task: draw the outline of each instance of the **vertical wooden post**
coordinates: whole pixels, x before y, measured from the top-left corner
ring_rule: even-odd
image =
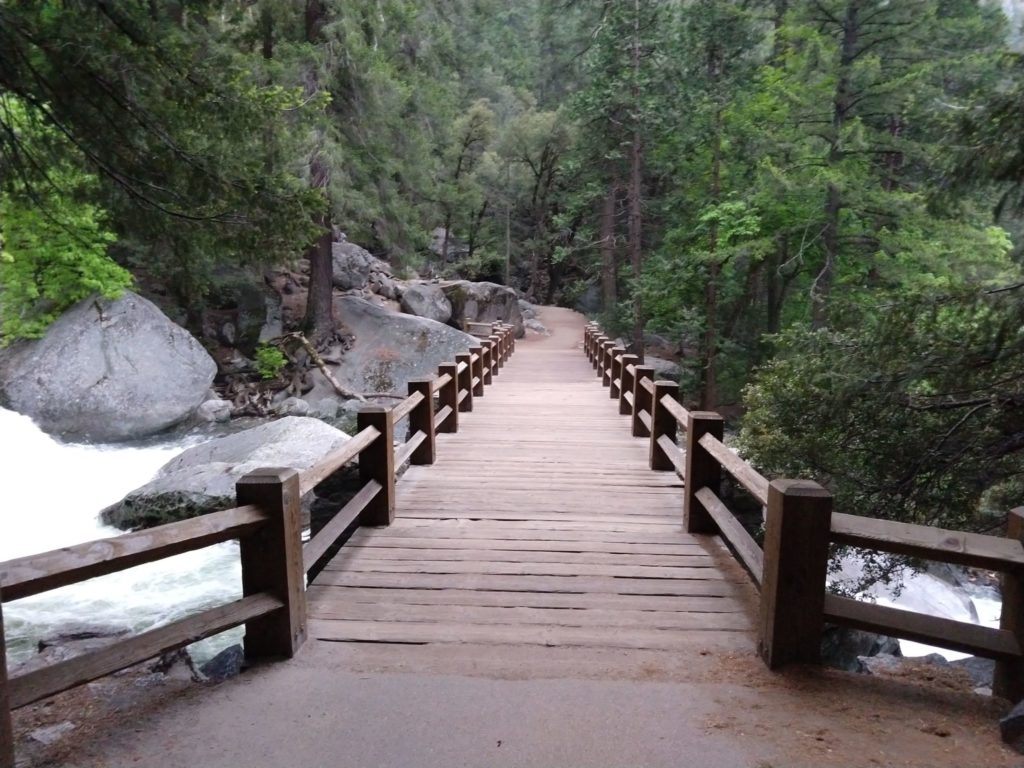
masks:
[[[493,344],[492,351],[492,373],[494,377],[498,375],[503,364],[502,355],[502,350],[500,336],[495,333],[495,334],[489,337]]]
[[[274,657],[292,657],[306,640],[306,599],[300,523],[301,498],[298,472],[294,469],[266,468],[253,471],[241,478],[236,484],[237,503],[241,506],[255,504],[268,513],[269,521],[254,534],[240,538],[240,552],[243,596],[270,592],[283,601],[285,606],[267,615],[247,622],[244,639],[245,655],[249,658]]]
[[[595,341],[592,365],[599,377],[602,375],[601,369],[602,359],[604,351],[604,344],[609,341],[608,337],[604,334],[600,334]]]
[[[0,593],[0,768],[14,768],[15,763],[13,733],[7,672],[5,639],[2,608],[2,593]]]
[[[474,398],[484,396],[484,350],[481,344],[470,347],[471,356],[475,355],[476,359],[471,366],[471,379],[475,380],[472,389],[472,394]]]
[[[622,369],[622,358],[625,354],[625,349],[621,347],[616,347],[612,351],[609,392],[609,398],[616,400],[620,399],[620,393]]]
[[[439,366],[439,377],[450,376],[450,381],[438,389],[439,408],[443,409],[447,405],[450,409],[450,413],[437,427],[437,432],[444,433],[458,433],[458,384],[457,365],[453,363],[444,363]]]
[[[376,480],[383,488],[364,509],[360,515],[360,525],[373,526],[389,526],[394,519],[395,509],[394,423],[391,410],[380,406],[365,406],[357,413],[357,427],[359,431],[372,426],[381,433],[359,456],[359,466],[360,478],[364,484],[370,480]]]
[[[588,324],[584,329],[583,346],[584,354],[590,359],[590,346],[592,341],[594,330],[592,325]]]
[[[678,387],[674,382],[661,380],[654,383],[654,393],[652,401],[649,461],[651,469],[661,471],[674,470],[675,466],[662,448],[657,442],[662,435],[668,436],[674,443],[677,433],[677,423],[675,417],[662,405],[661,400],[665,395],[674,396],[678,391]]]
[[[465,412],[471,412],[473,408],[473,396],[471,355],[468,353],[458,353],[455,357],[457,367],[463,367],[463,370],[458,375],[458,387],[460,391],[459,396],[463,396],[461,391],[465,391],[465,395],[459,404],[458,410]]]
[[[493,341],[487,339],[482,341],[484,364],[484,368],[483,383],[488,386],[493,383],[493,374],[494,358]]]
[[[724,436],[724,422],[719,414],[712,412],[691,411],[687,425],[686,450],[686,474],[684,480],[684,529],[689,533],[717,533],[717,526],[694,495],[701,489],[707,486],[719,495],[722,476],[722,470],[719,462],[702,447],[699,442],[704,435],[709,434],[721,441]]]
[[[634,406],[631,435],[635,437],[645,438],[650,436],[650,431],[640,417],[640,412],[645,411],[651,417],[653,397],[641,383],[646,380],[654,382],[654,368],[650,366],[637,366],[635,371],[634,384]]]
[[[414,434],[418,431],[422,431],[426,437],[423,441],[410,456],[410,462],[414,465],[429,465],[434,463],[436,454],[436,438],[434,422],[433,377],[411,379],[408,383],[408,394],[412,395],[418,392],[423,395],[424,400],[409,413],[409,426],[410,434]]]
[[[769,668],[774,669],[789,663],[819,663],[824,616],[824,603],[833,497],[823,488],[812,480],[773,480],[769,486],[764,548],[764,564],[761,597],[759,652]]]
[[[639,364],[639,360],[638,356],[632,354],[622,355],[621,362],[621,381],[619,403],[619,411],[620,415],[630,415],[633,411],[629,401],[626,396],[628,394],[635,399],[634,388],[635,366]]]
[[[1016,637],[1020,645],[1024,649],[1024,574],[1014,571],[1001,574],[1001,586],[1002,608],[999,628],[1012,632]],[[993,680],[993,695],[1000,696],[1012,702],[1017,702],[1024,697],[1024,659],[1017,659],[996,662]],[[1024,543],[1024,506],[1010,511],[1007,516],[1007,537]]]
[[[615,342],[610,340],[602,344],[601,365],[600,373],[602,380],[602,385],[608,388],[611,384],[611,368],[613,351],[615,347]]]

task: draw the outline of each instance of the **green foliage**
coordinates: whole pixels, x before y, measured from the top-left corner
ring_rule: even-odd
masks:
[[[30,191],[24,184],[10,183],[8,192],[0,192],[0,343],[6,345],[19,338],[38,338],[65,309],[94,294],[113,299],[133,283],[131,275],[107,256],[107,248],[117,237],[107,229],[105,211],[86,201],[97,180],[66,161],[58,161],[39,171],[45,175],[47,184]],[[60,144],[61,139],[52,128],[32,122],[19,101],[9,96],[0,99],[0,108],[22,145],[31,150],[45,143]]]
[[[257,371],[262,379],[266,380],[277,378],[287,364],[287,359],[283,353],[278,347],[270,345],[261,345],[255,349],[254,358]]]

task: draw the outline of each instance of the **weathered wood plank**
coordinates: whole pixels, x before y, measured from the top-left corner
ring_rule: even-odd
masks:
[[[198,549],[249,534],[268,521],[267,513],[255,505],[246,505],[136,532],[94,541],[0,563],[0,583],[5,601],[15,600],[181,553]]]
[[[120,639],[109,646],[82,656],[75,657],[10,679],[9,686],[12,708],[18,708],[154,657],[158,655],[284,608],[284,602],[270,594],[256,594],[203,612],[127,639]]]
[[[629,595],[660,595],[733,597],[741,594],[736,583],[719,575],[718,578],[682,580],[676,579],[639,579],[586,576],[571,577],[486,575],[476,574],[432,574],[356,573],[341,571],[325,571],[318,576],[316,584],[330,586],[354,586],[432,589],[477,589],[507,591],[616,594]]]
[[[671,651],[692,651],[722,642],[732,647],[750,645],[749,632],[717,630],[680,632],[675,630],[635,630],[626,632],[619,628],[533,626],[529,625],[501,625],[423,624],[392,622],[316,620],[312,627],[316,637],[322,640],[415,643],[495,644],[506,645],[510,643],[547,646],[620,648],[627,649],[653,649]]]
[[[351,587],[317,585],[309,587],[309,596],[314,610],[318,612],[326,607],[357,602],[377,604],[408,605],[459,605],[505,607],[529,607],[582,610],[589,609],[649,611],[718,613],[739,612],[748,614],[748,606],[742,601],[727,596],[683,596],[629,595],[593,593],[555,593],[490,590]]]

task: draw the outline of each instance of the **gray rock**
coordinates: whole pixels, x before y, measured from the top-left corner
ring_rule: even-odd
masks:
[[[524,327],[529,330],[544,336],[550,335],[549,331],[543,323],[536,319],[531,318],[524,321]]]
[[[524,320],[529,320],[537,317],[536,311],[533,305],[521,298],[518,303]]]
[[[220,423],[227,422],[231,418],[232,405],[230,401],[219,399],[211,399],[203,402],[196,410],[195,417],[197,421],[207,423]]]
[[[406,394],[409,379],[435,374],[439,363],[454,361],[455,353],[467,351],[476,341],[473,337],[432,320],[391,312],[357,297],[343,296],[335,299],[336,318],[354,337],[353,346],[345,352],[340,365],[332,371],[344,387],[356,392]]]
[[[654,367],[654,379],[665,379],[678,382],[681,373],[679,364],[665,359],[650,355],[645,355],[644,360],[644,365]]]
[[[390,275],[380,272],[375,271],[370,273],[368,280],[367,286],[370,291],[386,299],[395,300],[399,298],[400,292],[397,284]]]
[[[1020,743],[1024,738],[1024,699],[1015,705],[1009,713],[1000,719],[999,725],[1002,740],[1008,744],[1012,744],[1017,751],[1021,752]]]
[[[994,678],[995,660],[972,656],[948,662],[950,666],[963,669],[969,674],[975,686],[981,688],[991,688]]]
[[[358,290],[367,287],[372,272],[390,277],[390,268],[386,263],[373,256],[365,249],[353,243],[344,241],[332,243],[333,285],[342,290]]]
[[[863,658],[886,654],[893,656],[901,656],[899,641],[894,638],[858,630],[829,625],[823,633],[821,651],[823,665],[857,673],[863,671]]]
[[[314,407],[314,415],[319,418],[324,419],[333,419],[337,417],[341,404],[336,398],[330,397],[324,397],[317,402]]]
[[[869,656],[858,657],[860,668],[856,671],[871,675],[892,675],[896,674],[905,667],[920,667],[925,665],[940,666],[949,666],[949,662],[942,656],[936,653],[918,657],[907,657],[887,652]]]
[[[447,323],[452,317],[452,305],[441,288],[437,284],[421,283],[415,283],[407,286],[402,296],[401,303],[402,312],[442,323]]]
[[[241,671],[245,660],[243,646],[236,644],[224,649],[206,663],[201,666],[200,671],[209,682],[220,682],[238,675]]]
[[[436,227],[431,234],[431,242],[429,248],[433,254],[440,257],[446,261],[453,261],[460,257],[469,253],[468,245],[456,239],[454,234],[449,234],[447,245],[447,252],[445,252],[445,233],[446,231],[444,227]]]
[[[302,417],[309,416],[313,413],[313,408],[309,403],[302,399],[297,397],[288,397],[278,405],[275,409],[276,414],[280,416],[293,416]]]
[[[465,322],[486,322],[499,321],[513,325],[516,338],[522,338],[525,334],[524,322],[516,292],[507,286],[486,282],[453,281],[439,284],[452,306],[452,315],[450,323],[458,327],[464,327]]]
[[[0,353],[0,404],[31,417],[43,430],[74,440],[112,442],[154,435],[188,418],[205,399],[216,372],[216,364],[200,343],[182,328],[171,322],[154,304],[128,291],[115,301],[90,297],[63,313],[41,339],[18,343]]]
[[[248,472],[265,467],[289,467],[301,470],[314,465],[327,453],[341,446],[349,439],[347,435],[319,420],[290,416],[190,448],[163,466],[152,481],[128,494],[125,498],[101,512],[102,521],[122,529],[145,528],[231,507],[235,505],[235,482]]]

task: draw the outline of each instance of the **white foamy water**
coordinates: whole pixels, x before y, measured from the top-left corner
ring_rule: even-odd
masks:
[[[39,430],[29,418],[0,408],[0,561],[31,555],[74,544],[121,534],[120,530],[100,524],[98,511],[148,481],[162,465],[191,444],[185,441],[147,447],[101,446],[62,444]],[[9,660],[14,663],[31,655],[38,640],[71,625],[85,624],[145,630],[240,596],[241,586],[237,545],[228,543],[181,555],[35,596],[4,604],[3,610]],[[224,637],[207,642],[193,652],[201,659],[229,641]]]

